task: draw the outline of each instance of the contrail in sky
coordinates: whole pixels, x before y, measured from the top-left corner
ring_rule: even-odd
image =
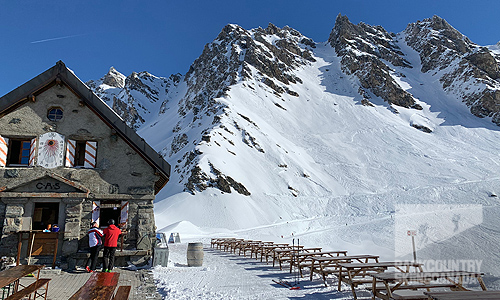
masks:
[[[45,42],[58,40],[70,38],[81,36],[84,34],[80,34],[78,35],[74,35],[59,37],[47,39],[35,41],[29,42],[32,44]]]

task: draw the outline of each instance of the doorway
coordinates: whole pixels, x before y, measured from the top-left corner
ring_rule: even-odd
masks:
[[[100,208],[100,224],[103,228],[108,226],[108,222],[111,218],[115,221],[115,225],[118,225],[120,220],[121,208],[121,201],[111,200],[102,200]]]

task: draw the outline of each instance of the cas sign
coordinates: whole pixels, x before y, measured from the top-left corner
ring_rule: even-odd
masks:
[[[65,141],[64,136],[58,133],[54,132],[49,132],[40,136],[39,140],[38,157],[38,165],[47,168],[53,168],[63,166],[64,158],[64,151]]]

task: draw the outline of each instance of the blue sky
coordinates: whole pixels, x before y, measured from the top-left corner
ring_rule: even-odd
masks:
[[[62,60],[84,81],[101,78],[111,66],[128,76],[133,71],[147,71],[155,75],[168,77],[172,73],[186,73],[190,65],[201,53],[205,44],[211,42],[226,24],[233,23],[248,29],[267,26],[269,22],[281,27],[287,25],[318,42],[326,41],[339,13],[348,16],[352,23],[363,22],[372,25],[382,25],[386,30],[397,33],[405,29],[406,25],[436,14],[443,18],[478,45],[489,45],[497,43],[500,39],[499,21],[500,1],[494,0],[432,0],[428,1],[408,0],[343,0],[304,1],[260,0],[245,1],[213,0],[209,1],[175,0],[122,1],[106,0],[67,1],[59,0],[0,0],[0,95],[3,95],[54,65],[58,60]]]

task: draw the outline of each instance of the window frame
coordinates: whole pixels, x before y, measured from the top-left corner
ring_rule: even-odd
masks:
[[[66,160],[65,167],[76,168],[80,168],[95,169],[97,160],[97,150],[98,142],[95,140],[85,140],[67,139]]]
[[[30,167],[30,162],[31,142],[34,137],[18,138],[9,138],[8,149],[6,164],[7,167]],[[27,163],[22,163],[23,158],[27,158]],[[27,151],[27,155],[23,155],[23,151]],[[28,145],[28,148],[23,148],[24,145]],[[16,163],[12,161],[16,158]],[[14,144],[17,146],[14,148]]]
[[[61,107],[57,106],[52,106],[54,107],[50,107],[47,111],[47,118],[48,120],[53,122],[57,122],[61,121],[64,117],[64,111]],[[57,113],[51,114],[52,111],[60,111],[60,114]],[[54,117],[54,119],[53,119],[49,116],[53,115]]]

